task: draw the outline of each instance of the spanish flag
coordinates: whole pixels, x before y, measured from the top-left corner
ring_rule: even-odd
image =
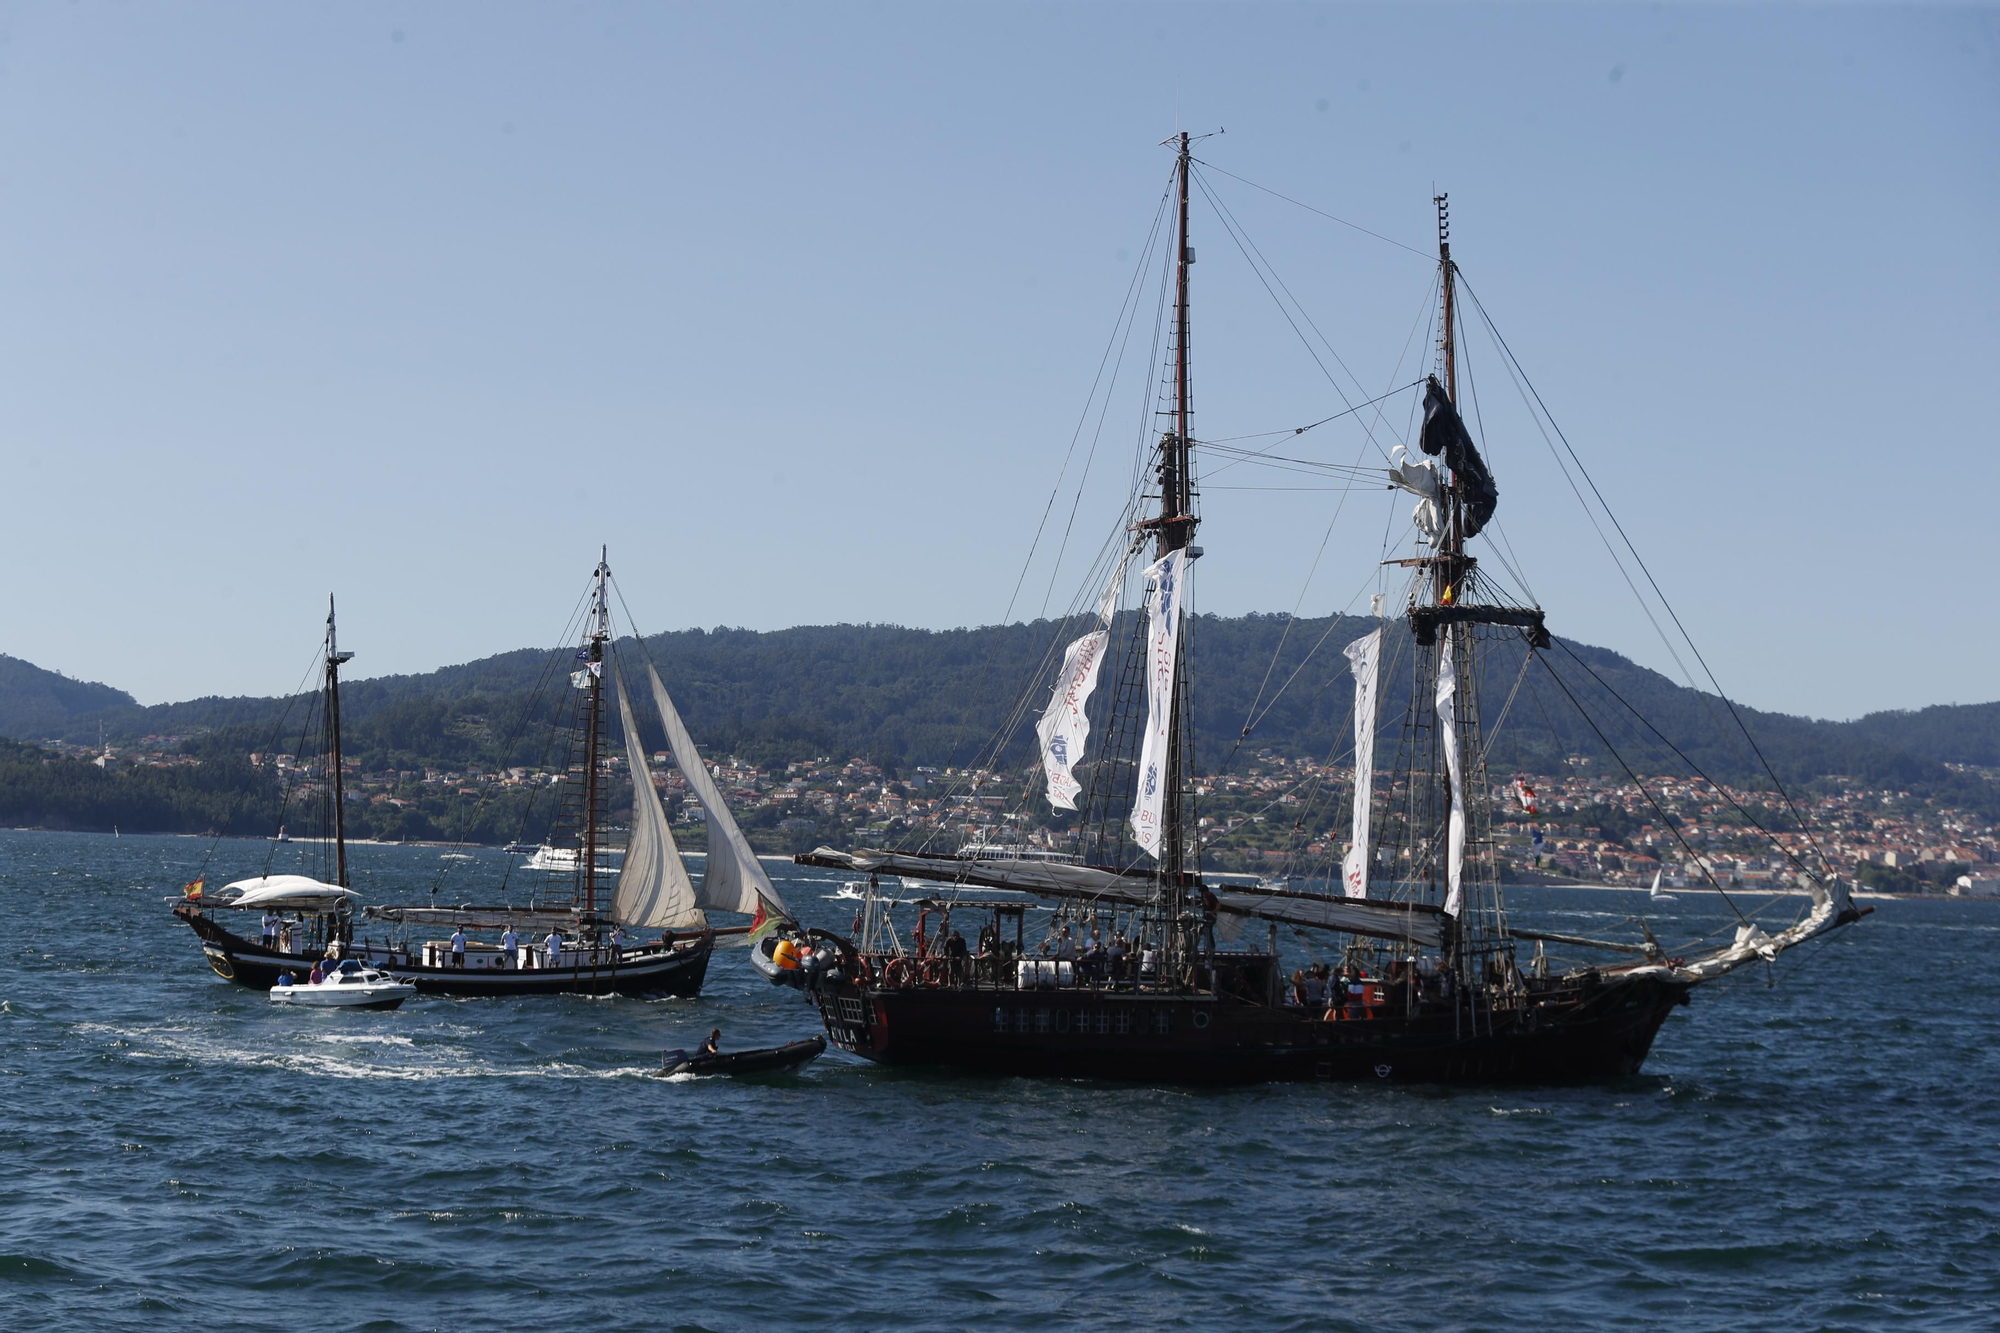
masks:
[[[201,877],[183,887],[183,891],[185,899],[198,900],[202,898],[205,885],[205,877]]]

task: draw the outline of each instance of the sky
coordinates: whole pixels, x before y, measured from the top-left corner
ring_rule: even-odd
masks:
[[[1429,368],[1436,192],[1450,193],[1453,258],[1562,434],[1546,438],[1482,319],[1468,314],[1462,395],[1501,489],[1497,547],[1558,635],[1614,648],[1676,677],[1695,665],[1604,515],[1581,506],[1558,456],[1567,440],[1723,688],[1751,706],[1823,717],[2000,698],[2000,624],[1985,583],[2000,548],[2000,460],[1988,391],[2000,342],[2000,13],[1985,8],[1192,5],[181,4],[0,5],[0,651],[155,702],[296,688],[334,592],[354,676],[418,671],[558,638],[603,544],[640,630],[872,621],[931,627],[1000,623],[1079,603],[1150,435],[1158,265],[1143,270],[1178,128],[1205,134],[1193,221],[1195,435],[1323,463],[1376,465],[1410,433],[1412,393],[1284,441],[1282,432],[1417,380]],[[1204,453],[1199,611],[1360,611],[1384,557],[1408,553],[1408,502],[1339,475],[1243,465]],[[1135,282],[1141,312],[1128,339],[1113,333]]]

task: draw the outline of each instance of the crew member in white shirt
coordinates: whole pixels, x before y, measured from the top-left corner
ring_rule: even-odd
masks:
[[[546,939],[545,946],[547,965],[551,968],[559,967],[561,963],[561,958],[564,941],[559,927],[552,929]]]
[[[504,932],[502,938],[503,961],[502,966],[509,967],[514,966],[518,955],[518,936],[511,924]]]
[[[450,939],[450,946],[452,958],[452,966],[459,969],[463,969],[465,962],[466,936],[462,927],[456,927]]]

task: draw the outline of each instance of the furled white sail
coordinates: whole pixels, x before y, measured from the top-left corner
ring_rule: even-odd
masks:
[[[319,881],[309,876],[294,874],[278,874],[236,881],[224,885],[221,893],[225,895],[232,890],[242,890],[239,895],[225,905],[241,908],[253,906],[304,910],[330,908],[342,901],[359,897],[353,890]]]
[[[1136,843],[1157,860],[1161,854],[1166,788],[1173,779],[1168,763],[1174,722],[1175,688],[1180,610],[1188,592],[1188,567],[1185,549],[1173,550],[1147,568],[1149,582],[1148,607],[1150,622],[1147,671],[1148,716],[1138,763],[1138,786],[1130,819]]]
[[[1389,471],[1389,478],[1392,485],[1418,497],[1419,502],[1412,512],[1412,519],[1427,540],[1433,544],[1438,543],[1443,527],[1443,487],[1435,464],[1429,461],[1408,461],[1403,447],[1397,446]]]
[[[763,914],[790,917],[790,913],[733,817],[654,667],[648,661],[647,670],[655,702],[662,719],[670,749],[684,777],[705,812],[708,841],[706,865],[696,900],[707,909],[759,915],[759,899],[768,906]]]
[[[611,915],[621,924],[634,928],[698,929],[707,925],[650,776],[650,772],[621,673],[613,672],[633,785],[633,812],[625,856],[615,886]]]
[[[892,874],[956,885],[1016,890],[1056,899],[1145,908],[1156,901],[1157,885],[1145,876],[1058,862],[1007,860],[870,851],[846,853],[823,847],[797,858],[800,863],[856,873]],[[1440,909],[1430,905],[1382,900],[1354,901],[1342,897],[1259,888],[1213,887],[1219,909],[1218,936],[1227,935],[1226,920],[1257,919],[1364,935],[1402,942],[1413,947],[1438,948],[1443,942]]]
[[[1345,650],[1355,682],[1355,770],[1351,841],[1343,866],[1345,893],[1348,898],[1368,897],[1368,871],[1372,850],[1369,843],[1372,806],[1373,755],[1379,704],[1377,686],[1383,630],[1379,627],[1348,645]]]
[[[1047,785],[1047,794],[1051,807],[1076,810],[1075,799],[1082,789],[1071,772],[1083,753],[1090,729],[1085,706],[1097,683],[1126,568],[1122,559],[1098,603],[1097,628],[1073,641],[1066,651],[1062,670],[1044,714],[1037,727]]]
[[[1450,805],[1447,838],[1447,894],[1443,910],[1457,918],[1463,907],[1462,877],[1466,829],[1466,812],[1455,702],[1457,683],[1454,662],[1453,635],[1448,631],[1442,640],[1436,695],[1436,710],[1441,746],[1445,759],[1450,790]]]

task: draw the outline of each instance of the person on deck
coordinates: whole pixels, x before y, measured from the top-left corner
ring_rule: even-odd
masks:
[[[1300,983],[1301,996],[1300,1003],[1307,1008],[1316,1010],[1324,1008],[1327,1002],[1327,980],[1323,974],[1319,965],[1315,965],[1303,977]]]
[[[564,941],[559,926],[550,930],[545,942],[546,967],[553,968],[561,966],[562,953]]]
[[[624,932],[622,926],[614,924],[610,937],[610,945],[615,959],[621,957],[624,946]]]
[[[1115,933],[1112,941],[1107,950],[1106,957],[1111,979],[1115,981],[1123,978],[1129,952],[1129,945],[1122,931]]]
[[[280,919],[277,915],[267,910],[263,915],[261,920],[262,930],[262,945],[267,949],[273,949],[276,943]]]
[[[1105,978],[1107,967],[1107,953],[1098,932],[1094,928],[1086,941],[1083,953],[1083,971],[1093,981],[1100,981]]]
[[[1200,891],[1203,946],[1208,965],[1212,968],[1216,944],[1214,931],[1220,900],[1204,885]]]
[[[278,935],[278,950],[283,953],[289,954],[294,951],[293,930],[292,922],[281,920]]]
[[[462,970],[465,964],[466,935],[462,927],[456,927],[450,939],[450,947],[453,967]]]
[[[500,965],[504,967],[513,967],[518,956],[518,934],[510,924],[503,933],[501,941],[502,947],[502,957]]]
[[[1304,969],[1295,969],[1291,976],[1291,984],[1290,1003],[1302,1007],[1308,1006],[1308,991],[1306,983],[1306,975]]]
[[[326,970],[323,962],[316,962],[309,974],[309,983],[315,985],[320,984],[325,980]]]
[[[701,1045],[698,1051],[698,1056],[714,1056],[719,1055],[719,1041],[721,1034],[719,1028],[712,1030],[708,1037]]]
[[[1077,956],[1077,947],[1069,926],[1064,924],[1055,943],[1054,953],[1057,960],[1074,962]]]
[[[950,978],[954,985],[963,985],[967,978],[969,949],[960,931],[954,928],[945,942],[944,951]]]

